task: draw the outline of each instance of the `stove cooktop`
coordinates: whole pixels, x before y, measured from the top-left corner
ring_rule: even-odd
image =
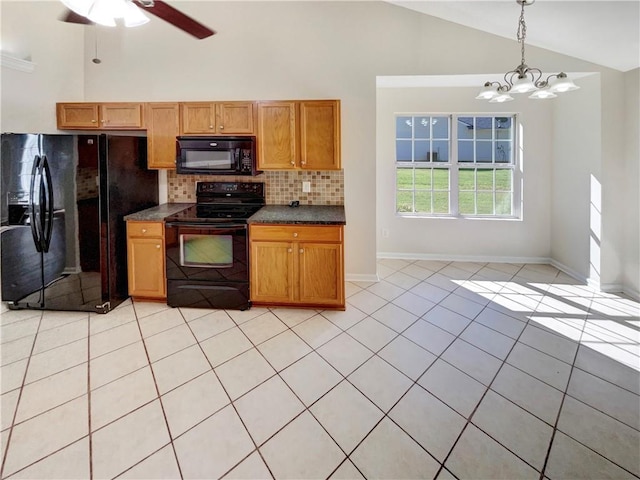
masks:
[[[196,204],[172,215],[166,219],[167,221],[212,223],[229,221],[244,222],[261,208],[264,205],[250,205],[244,204],[240,205],[218,204]]]
[[[264,183],[248,182],[198,182],[196,186],[196,195],[198,203],[166,218],[167,221],[176,222],[220,223],[225,222],[240,222],[244,223],[265,204],[264,189]]]

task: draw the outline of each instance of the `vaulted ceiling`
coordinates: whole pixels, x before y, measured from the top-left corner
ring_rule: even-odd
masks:
[[[526,44],[544,48],[624,72],[640,67],[640,0],[617,1],[613,0],[586,1],[574,0],[539,0],[525,8],[526,31]],[[391,3],[446,20],[515,40],[521,6],[514,0],[471,1],[457,0],[439,1],[435,0],[399,1],[392,0]]]

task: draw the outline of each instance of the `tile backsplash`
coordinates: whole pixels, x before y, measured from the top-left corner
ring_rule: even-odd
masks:
[[[180,202],[191,203],[196,201],[195,194],[195,185],[197,181],[224,181],[265,182],[266,204],[282,205],[294,200],[299,200],[301,205],[344,205],[344,175],[342,170],[338,171],[269,171],[255,177],[233,176],[178,175],[175,171],[171,170],[167,172],[168,194],[168,203]],[[311,193],[302,193],[302,184],[305,180],[311,183]]]

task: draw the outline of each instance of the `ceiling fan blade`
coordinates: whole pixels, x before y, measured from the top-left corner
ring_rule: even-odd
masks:
[[[148,12],[158,17],[192,35],[199,39],[203,39],[215,34],[216,32],[212,30],[193,19],[161,0],[155,0],[151,2],[147,0],[135,0],[135,2],[143,11]]]
[[[87,25],[92,25],[95,23],[83,16],[78,14],[71,10],[67,9],[67,10],[60,18],[61,21],[69,23],[73,23]]]

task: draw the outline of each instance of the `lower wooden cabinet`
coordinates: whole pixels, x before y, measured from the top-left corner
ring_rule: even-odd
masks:
[[[274,305],[345,309],[343,225],[285,225],[251,224],[249,232],[250,244],[251,300],[255,305]]]
[[[164,222],[127,221],[128,283],[128,291],[130,296],[135,298],[154,299],[161,300],[166,299],[165,247],[164,238]]]

